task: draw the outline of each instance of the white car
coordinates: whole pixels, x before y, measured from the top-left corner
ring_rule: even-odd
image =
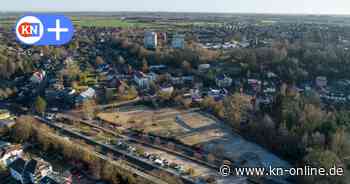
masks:
[[[46,119],[51,120],[53,120],[55,118],[55,114],[52,114],[50,113],[46,115]]]
[[[164,167],[164,164],[162,160],[161,159],[158,159],[154,160],[154,163],[162,167]]]

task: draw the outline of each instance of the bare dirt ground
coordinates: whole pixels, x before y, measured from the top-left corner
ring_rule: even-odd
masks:
[[[131,109],[116,112],[99,114],[100,117],[112,121],[117,121],[126,128],[137,127],[144,129],[145,132],[149,132],[164,136],[173,136],[185,144],[192,145],[198,145],[207,151],[213,153],[219,153],[234,160],[248,158],[250,161],[249,165],[262,166],[286,167],[290,166],[287,162],[280,159],[276,156],[258,145],[248,141],[232,131],[232,129],[224,123],[207,114],[199,112],[187,111],[170,108],[164,108],[159,110],[155,110],[145,107],[141,108]],[[251,157],[258,157],[255,159],[251,159]]]
[[[138,109],[134,110],[114,112],[107,112],[99,113],[98,116],[100,118],[110,122],[115,122],[121,124],[125,128],[135,128],[144,129],[145,132],[154,133],[164,136],[167,136],[184,133],[189,130],[187,128],[180,125],[182,124],[177,123],[175,119],[177,115],[187,112],[170,108],[166,108],[159,110],[155,110],[149,109],[145,107],[143,110]]]

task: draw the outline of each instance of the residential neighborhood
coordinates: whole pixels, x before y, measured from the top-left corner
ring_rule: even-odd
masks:
[[[347,17],[332,16],[233,14],[142,12],[76,13],[72,12],[65,15],[72,19],[75,27],[74,38],[63,46],[28,46],[15,41],[9,22],[14,22],[19,15],[14,13],[0,15],[0,48],[0,183],[9,184],[152,184],[290,184],[294,183],[311,184],[344,184],[348,181],[350,145],[348,139],[350,123],[350,77],[349,58],[350,22]],[[335,167],[344,169],[343,175],[335,177],[327,176],[296,176],[289,174],[277,176],[269,175],[220,173],[222,166],[233,168],[288,168],[307,167],[328,168]]]

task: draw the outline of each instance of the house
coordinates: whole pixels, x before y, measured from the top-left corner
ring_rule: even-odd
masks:
[[[0,120],[2,120],[9,119],[11,116],[9,111],[5,109],[0,109]]]
[[[8,120],[0,120],[0,130],[4,128],[9,128],[13,127],[16,123],[15,121],[11,119],[6,119]]]
[[[170,79],[172,84],[175,85],[180,85],[186,83],[192,83],[194,79],[193,76],[189,76],[175,77],[172,76]]]
[[[160,91],[165,93],[169,93],[172,94],[174,90],[174,87],[169,85],[168,86],[164,86],[160,88]]]
[[[76,97],[75,101],[77,102],[75,103],[82,103],[87,100],[90,99],[92,99],[96,97],[96,92],[93,88],[89,88],[81,93],[80,94],[80,95]]]
[[[135,72],[134,76],[134,80],[136,84],[137,84],[139,88],[147,88],[145,89],[149,88],[151,82],[156,80],[157,75],[156,74],[152,72],[148,74],[144,74],[143,72]]]
[[[248,79],[248,84],[254,91],[258,91],[262,88],[261,87],[262,82],[260,80],[254,79]]]
[[[173,36],[172,42],[171,44],[173,48],[179,49],[183,49],[185,45],[185,35],[179,34],[177,34]]]
[[[15,125],[14,117],[12,117],[9,111],[5,109],[0,110],[0,132],[2,132],[2,131],[7,129],[5,128],[10,128]]]
[[[69,65],[74,64],[74,61],[72,57],[67,57],[64,61],[64,65]]]
[[[26,162],[22,158],[18,158],[9,165],[8,166],[9,169],[12,177],[16,180],[22,182],[23,180],[22,174],[24,169],[24,166]]]
[[[34,83],[41,83],[44,79],[46,75],[46,72],[43,70],[39,70],[41,71],[34,72],[31,78],[30,79],[31,82]]]
[[[213,98],[217,101],[223,99],[228,93],[228,91],[224,89],[210,89],[208,92],[208,96]]]
[[[210,64],[200,64],[198,67],[198,71],[201,72],[207,72],[210,68],[211,67]]]
[[[22,156],[23,152],[22,146],[20,145],[5,145],[7,146],[0,147],[0,160],[5,166],[9,166],[11,163],[17,159]]]
[[[88,89],[81,93],[80,96],[84,98],[94,98],[96,96],[96,92],[95,91],[93,88],[88,88]]]
[[[246,41],[241,42],[239,43],[240,47],[245,48],[249,47],[250,45],[250,43]]]
[[[68,171],[62,173],[54,172],[53,172],[46,176],[41,179],[39,184],[72,184],[72,174]]]
[[[232,84],[232,78],[228,77],[224,74],[223,75],[219,75],[217,76],[215,81],[217,86],[221,88],[230,87]]]
[[[263,82],[262,88],[262,92],[266,94],[267,93],[276,93],[277,91],[276,86],[273,82],[269,82],[265,81],[266,82]]]
[[[155,72],[159,72],[164,70],[168,67],[165,65],[151,65],[149,68],[150,71]]]
[[[272,79],[273,78],[277,78],[278,77],[277,74],[274,73],[270,71],[268,72],[267,72],[266,76],[268,77],[266,78]]]
[[[317,87],[322,88],[326,87],[328,82],[327,77],[323,76],[318,76],[317,78],[316,76],[316,81],[315,82]]]
[[[183,82],[182,77],[171,77],[171,83],[174,85],[180,85],[184,83],[184,80]]]
[[[39,184],[61,184],[59,182],[48,176],[45,176],[45,177],[41,179]]]
[[[276,88],[274,87],[266,87],[263,89],[263,93],[275,93],[276,92]]]
[[[191,97],[192,101],[197,102],[199,102],[203,100],[202,95],[201,95],[199,90],[197,89],[190,89],[190,93],[189,94],[185,94],[184,97],[189,96]]]
[[[9,165],[8,167],[10,171],[11,175],[15,180],[19,181],[23,184],[39,183],[40,180],[51,173],[52,173],[52,166],[48,163],[42,160],[36,160],[32,159],[28,161],[23,160],[22,158],[18,158]]]
[[[144,47],[149,49],[153,49],[157,48],[158,41],[157,37],[157,33],[155,32],[145,32],[144,35]]]

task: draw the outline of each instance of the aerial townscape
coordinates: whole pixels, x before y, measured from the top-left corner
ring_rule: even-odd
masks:
[[[97,12],[63,13],[73,21],[75,32],[72,41],[62,46],[27,46],[17,41],[12,28],[21,13],[0,13],[0,184],[295,184],[348,184],[350,179],[350,17],[344,16],[194,13],[138,12]],[[222,165],[238,168],[258,167],[293,168],[308,166],[328,169],[335,167],[344,169],[340,176],[242,175],[224,176],[218,172]]]

